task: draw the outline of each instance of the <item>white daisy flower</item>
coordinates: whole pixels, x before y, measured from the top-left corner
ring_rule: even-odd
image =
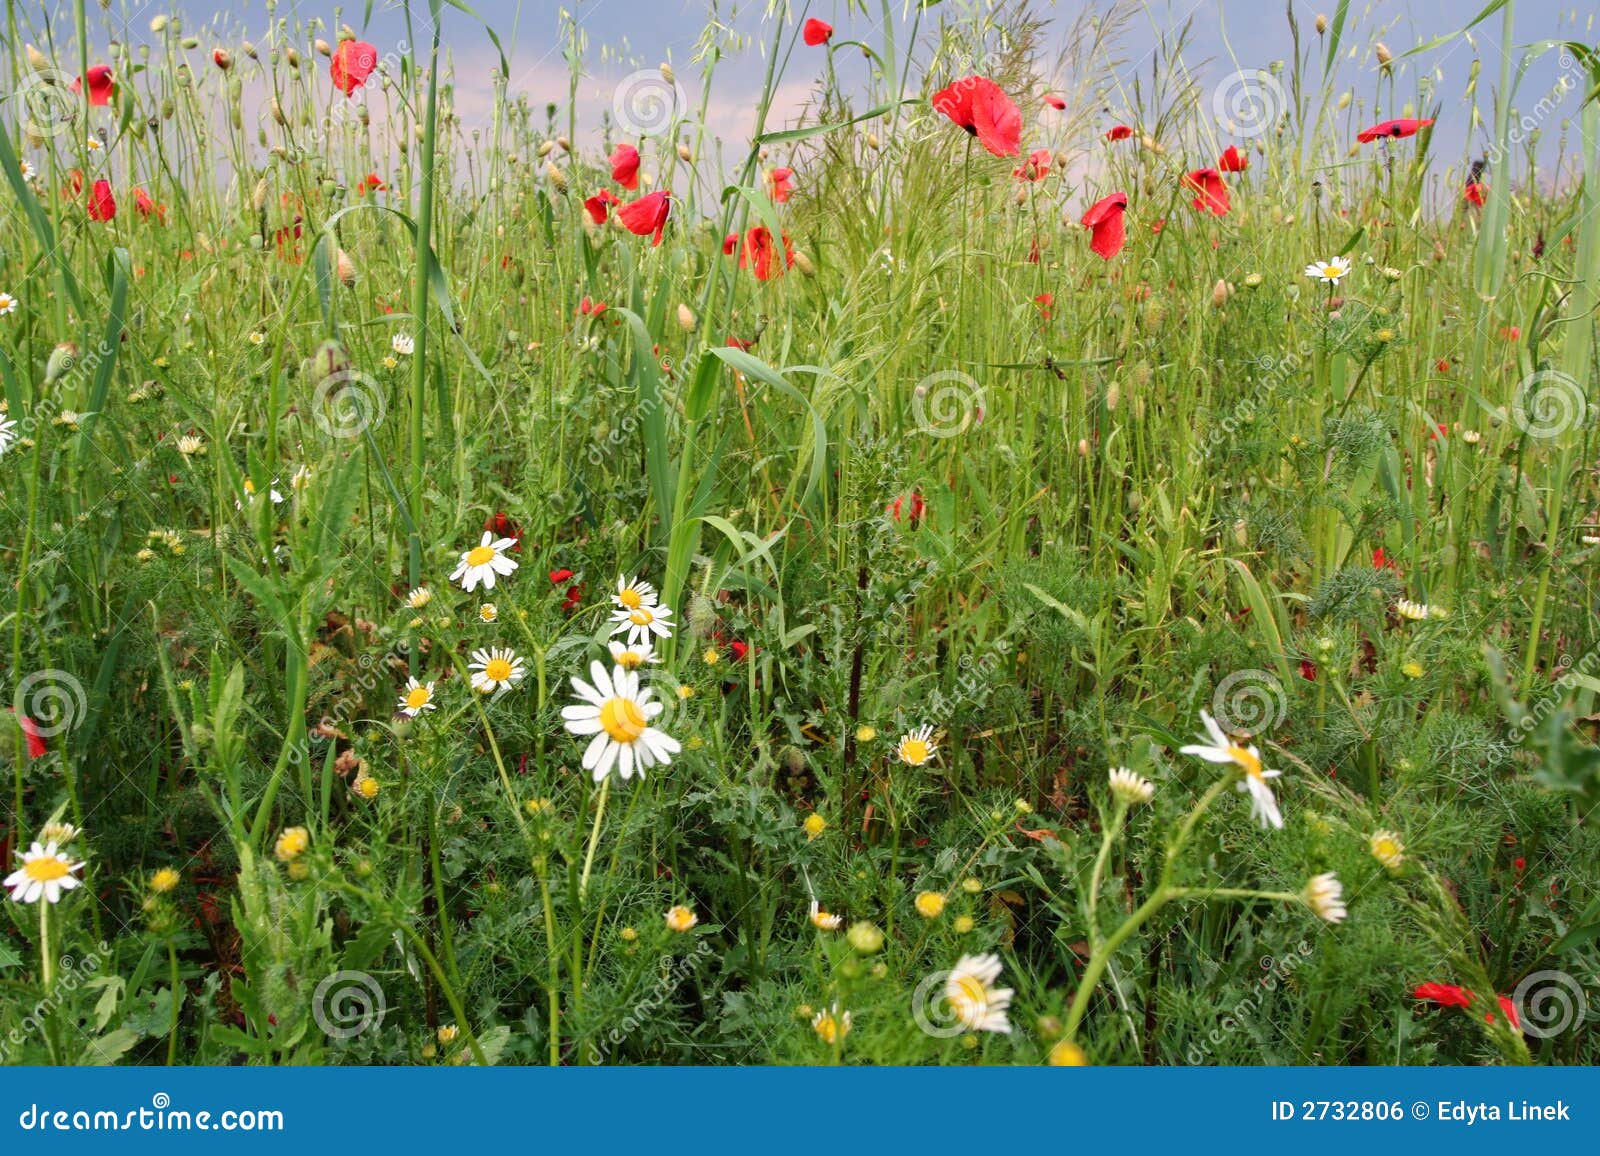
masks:
[[[832,1006],[817,1012],[811,1022],[814,1031],[824,1044],[832,1046],[848,1034],[852,1026],[852,1012],[842,1009],[836,1000]]]
[[[1318,917],[1331,924],[1337,924],[1347,917],[1347,909],[1342,898],[1342,885],[1333,873],[1324,873],[1314,877],[1309,881],[1303,894],[1305,901]]]
[[[1153,797],[1155,788],[1151,782],[1134,772],[1124,767],[1111,768],[1108,775],[1110,790],[1114,797],[1130,806],[1148,803]]]
[[[481,583],[485,589],[493,589],[499,576],[507,576],[516,570],[519,564],[503,553],[516,543],[516,538],[494,538],[491,532],[484,531],[480,545],[463,553],[459,564],[449,579],[460,583],[463,590],[470,593]]]
[[[469,668],[472,673],[471,686],[481,693],[495,692],[514,687],[527,674],[521,658],[509,647],[474,650]]]
[[[25,182],[33,180],[37,173],[34,167],[26,160],[20,160],[20,170],[22,178]]]
[[[0,455],[4,455],[11,447],[17,439],[16,431],[18,423],[0,416]]]
[[[1304,271],[1304,275],[1324,282],[1336,285],[1351,271],[1352,263],[1348,257],[1336,256],[1325,261],[1317,261],[1307,265]]]
[[[1428,604],[1400,598],[1396,603],[1395,610],[1400,617],[1410,621],[1418,621],[1428,619],[1434,613]]]
[[[88,152],[93,153],[97,153],[103,150],[105,144],[97,138],[92,136],[86,138],[85,142]]]
[[[1179,753],[1193,755],[1211,763],[1232,765],[1241,769],[1243,776],[1236,788],[1251,795],[1251,813],[1264,827],[1283,828],[1283,819],[1268,781],[1282,775],[1281,771],[1264,769],[1259,751],[1254,745],[1243,746],[1235,744],[1210,715],[1203,710],[1199,712],[1210,742],[1182,746]]]
[[[1003,968],[999,959],[994,953],[980,956],[962,956],[945,981],[945,996],[956,1019],[970,1030],[1009,1033],[1011,1028],[1007,1013],[1013,994],[1013,990],[993,987]]]
[[[593,736],[582,757],[582,766],[593,774],[594,782],[602,782],[616,766],[625,782],[637,768],[642,777],[644,770],[658,763],[666,766],[682,748],[677,741],[649,724],[665,709],[663,703],[652,701],[652,690],[640,686],[639,674],[615,666],[609,673],[598,660],[590,666],[591,683],[574,676],[570,684],[583,702],[562,708],[566,729],[576,736]]]
[[[244,500],[236,499],[235,505],[237,510],[243,507],[243,501],[253,501],[257,494],[254,480],[245,477],[243,484]],[[275,477],[269,487],[270,499],[273,505],[281,504],[286,500],[278,488],[280,482]]]
[[[205,453],[205,445],[203,439],[195,435],[183,435],[178,438],[176,445],[178,452],[186,457]]]
[[[413,677],[408,679],[404,693],[400,695],[398,705],[401,712],[414,718],[423,710],[436,710],[438,705],[433,701],[435,682],[422,683]]]
[[[18,299],[6,292],[0,292],[0,316],[12,314],[18,308]]]
[[[76,841],[82,834],[82,829],[68,822],[57,822],[45,823],[38,832],[38,840],[46,844],[54,843],[59,849],[64,849],[70,844]]]
[[[641,607],[655,607],[659,600],[658,593],[652,585],[642,580],[619,575],[616,594],[611,597],[614,602],[620,608],[631,610]]]
[[[84,867],[83,861],[73,862],[53,841],[43,846],[35,840],[29,850],[20,854],[21,866],[3,881],[3,886],[10,889],[12,900],[21,903],[34,903],[41,899],[50,904],[58,903],[63,892],[77,888],[82,882],[73,875]]]
[[[937,752],[938,746],[932,742],[933,726],[925,725],[902,736],[896,747],[896,755],[905,764],[911,766],[921,766],[929,762]]]
[[[609,640],[607,644],[614,664],[626,670],[634,670],[646,665],[659,663],[660,657],[653,649],[652,644],[647,641],[629,646],[615,640]]]
[[[397,355],[410,356],[414,351],[414,339],[411,335],[404,333],[396,333],[391,338],[391,348]]]
[[[481,605],[479,611],[480,620],[486,623],[492,623],[496,621],[498,616],[498,610],[496,604],[486,602]]]
[[[406,601],[409,608],[417,610],[425,608],[432,600],[433,596],[430,589],[424,586],[411,590],[406,597]]]
[[[611,633],[615,635],[626,633],[629,645],[649,641],[652,635],[662,638],[672,638],[671,624],[667,621],[673,613],[670,607],[663,605],[641,605],[635,608],[619,607],[612,612],[612,621],[616,624]]]
[[[1392,870],[1399,868],[1404,862],[1404,845],[1399,834],[1387,829],[1379,829],[1369,837],[1369,851],[1386,868]]]
[[[838,930],[842,925],[843,920],[841,916],[821,910],[818,901],[812,899],[809,909],[809,918],[811,923],[820,930],[829,931]]]

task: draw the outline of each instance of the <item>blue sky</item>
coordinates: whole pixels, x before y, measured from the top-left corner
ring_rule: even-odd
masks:
[[[738,146],[751,130],[751,98],[759,88],[765,45],[776,17],[795,29],[808,13],[832,22],[840,35],[877,41],[882,0],[820,0],[771,3],[757,0],[471,0],[479,15],[497,30],[511,57],[511,91],[525,92],[537,108],[550,100],[566,104],[567,71],[558,37],[561,11],[570,11],[588,40],[579,98],[580,124],[593,129],[621,77],[662,60],[673,60],[693,102],[698,72],[688,64],[702,30],[712,14],[749,44],[720,67],[707,120],[712,131]],[[1282,0],[1153,0],[1122,44],[1123,74],[1147,66],[1158,39],[1193,15],[1193,28],[1185,60],[1206,85],[1240,67],[1253,70],[1289,55],[1291,43]],[[1474,128],[1463,97],[1474,55],[1484,60],[1476,100],[1486,116],[1497,73],[1501,33],[1498,13],[1465,38],[1411,59],[1398,87],[1402,96],[1415,92],[1414,72],[1436,71],[1440,117],[1435,152],[1452,162],[1481,152],[1488,138],[1483,127]],[[1379,38],[1397,53],[1462,27],[1487,0],[1373,0],[1352,4],[1345,44],[1359,46],[1358,57],[1342,64],[1340,78],[1370,110],[1377,104],[1381,87],[1367,46]],[[458,111],[469,124],[484,118],[491,99],[487,77],[497,58],[478,22],[460,12],[448,11],[443,24],[443,42],[456,67]],[[399,0],[375,0],[371,22],[363,20],[364,0],[340,6],[281,0],[276,13],[294,20],[344,21],[361,28],[382,54],[393,51],[405,28]],[[223,7],[197,0],[179,0],[187,28],[206,42],[212,25],[223,42],[263,37],[268,19],[265,0],[247,0]],[[1596,41],[1591,17],[1555,0],[1517,0],[1514,45],[1552,38]],[[819,50],[798,49],[780,88],[779,115],[791,115],[803,105],[823,64]],[[1519,93],[1518,106],[1530,110],[1564,72],[1553,52],[1530,71]],[[170,6],[138,0],[113,0],[111,19],[140,38],[151,15]],[[1554,157],[1563,120],[1576,114],[1579,96],[1569,92],[1542,121],[1541,161]],[[1036,0],[1031,11],[1052,21],[1052,36],[1064,39],[1067,25],[1088,6],[1081,0]],[[996,0],[946,0],[929,10],[929,20],[957,20],[963,11],[996,6]],[[1293,0],[1303,39],[1313,38],[1312,24],[1318,11],[1332,12],[1336,0],[1315,4]],[[909,31],[909,0],[889,0],[903,42]],[[841,52],[841,77],[860,77],[861,57]],[[71,30],[70,9],[57,8],[57,28]],[[414,0],[417,20],[425,20],[428,0]],[[1382,115],[1401,115],[1404,109],[1378,108]]]

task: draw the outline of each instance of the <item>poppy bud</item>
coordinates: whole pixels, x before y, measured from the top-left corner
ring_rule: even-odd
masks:
[[[570,140],[563,136],[556,138],[555,144],[565,152],[569,153],[573,150]]]
[[[1076,449],[1079,457],[1088,457],[1090,450],[1089,440],[1081,438],[1077,443]]]
[[[669,63],[664,62],[659,65],[659,70],[662,77],[669,85],[675,84],[675,73]]]
[[[74,367],[77,361],[78,347],[72,343],[62,343],[55,346],[48,358],[45,373],[45,384],[53,384]]]
[[[1212,296],[1212,303],[1214,307],[1220,307],[1224,305],[1232,294],[1234,288],[1224,279],[1218,279],[1213,287]]]
[[[1027,195],[1024,187],[1019,186],[1016,191],[1014,198],[1015,204],[1020,207],[1026,205]]]
[[[693,331],[697,326],[697,319],[693,310],[685,303],[680,303],[677,308],[677,321],[680,328],[687,332]]]
[[[557,192],[565,194],[569,185],[566,176],[562,170],[552,162],[547,161],[544,167],[544,172],[547,179]]]
[[[149,29],[152,34],[159,35],[165,31],[169,23],[169,17],[165,14],[159,14],[152,17],[149,23]]]
[[[1260,273],[1251,273],[1246,276],[1243,283],[1246,288],[1253,289],[1260,287],[1264,279]]]
[[[295,47],[289,46],[286,52],[286,61],[290,69],[299,69],[301,60],[300,55]]]
[[[341,248],[338,252],[336,262],[336,269],[339,280],[347,287],[353,286],[356,279],[356,267],[349,255]]]
[[[680,159],[686,163],[693,163],[693,154],[687,145],[680,142],[677,147],[677,152]]]
[[[185,50],[192,50],[198,47],[199,43],[199,38],[192,36],[185,36],[180,41],[180,46]]]
[[[48,59],[31,43],[25,46],[26,56],[30,66],[36,71],[41,73],[49,71],[50,65]]]
[[[868,146],[874,150],[881,150],[882,146],[881,142],[875,133],[870,132],[866,134],[866,142]]]
[[[1348,108],[1353,100],[1353,94],[1350,90],[1346,90],[1341,94],[1337,103],[1337,108],[1342,111]]]
[[[813,278],[816,274],[816,268],[804,252],[795,251],[792,256],[793,265],[805,276]]]
[[[214,63],[220,70],[227,71],[232,67],[232,60],[231,56],[227,50],[217,46],[213,51],[213,59]]]
[[[539,146],[536,154],[540,160],[548,157],[555,148],[555,142],[549,140],[544,140]]]
[[[258,60],[258,55],[256,47],[252,42],[247,40],[242,43],[241,48],[245,56],[253,60]]]
[[[314,48],[317,53],[326,57],[331,56],[332,48],[326,40],[318,37],[314,42]]]
[[[347,24],[341,24],[339,32],[339,39],[342,41],[354,41],[358,39],[357,35],[353,28]]]
[[[1375,56],[1381,68],[1387,68],[1391,63],[1393,59],[1392,53],[1385,43],[1380,41],[1375,46]]]
[[[1322,35],[1327,31],[1328,25],[1328,19],[1326,15],[1319,13],[1315,18],[1314,26],[1318,35]]]

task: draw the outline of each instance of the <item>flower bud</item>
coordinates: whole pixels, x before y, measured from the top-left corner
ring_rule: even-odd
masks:
[[[1314,26],[1318,36],[1326,33],[1328,26],[1328,17],[1324,14],[1320,13],[1315,16]]]
[[[314,42],[314,48],[317,53],[326,57],[331,55],[332,48],[327,41],[319,37]]]
[[[225,49],[221,47],[215,47],[212,54],[214,63],[219,69],[226,72],[231,69],[233,61],[229,52]]]
[[[680,303],[677,307],[677,321],[680,328],[686,332],[692,332],[697,326],[696,314],[690,306],[685,303]]]
[[[675,84],[675,73],[669,63],[664,62],[659,65],[659,70],[662,77],[669,85]]]

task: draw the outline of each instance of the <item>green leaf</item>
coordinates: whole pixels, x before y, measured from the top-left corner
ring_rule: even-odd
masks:
[[[919,103],[914,97],[879,105],[857,116],[845,120],[799,128],[764,133],[755,139],[758,145],[766,145],[791,143],[833,133],[863,121],[880,117],[904,105]]]

